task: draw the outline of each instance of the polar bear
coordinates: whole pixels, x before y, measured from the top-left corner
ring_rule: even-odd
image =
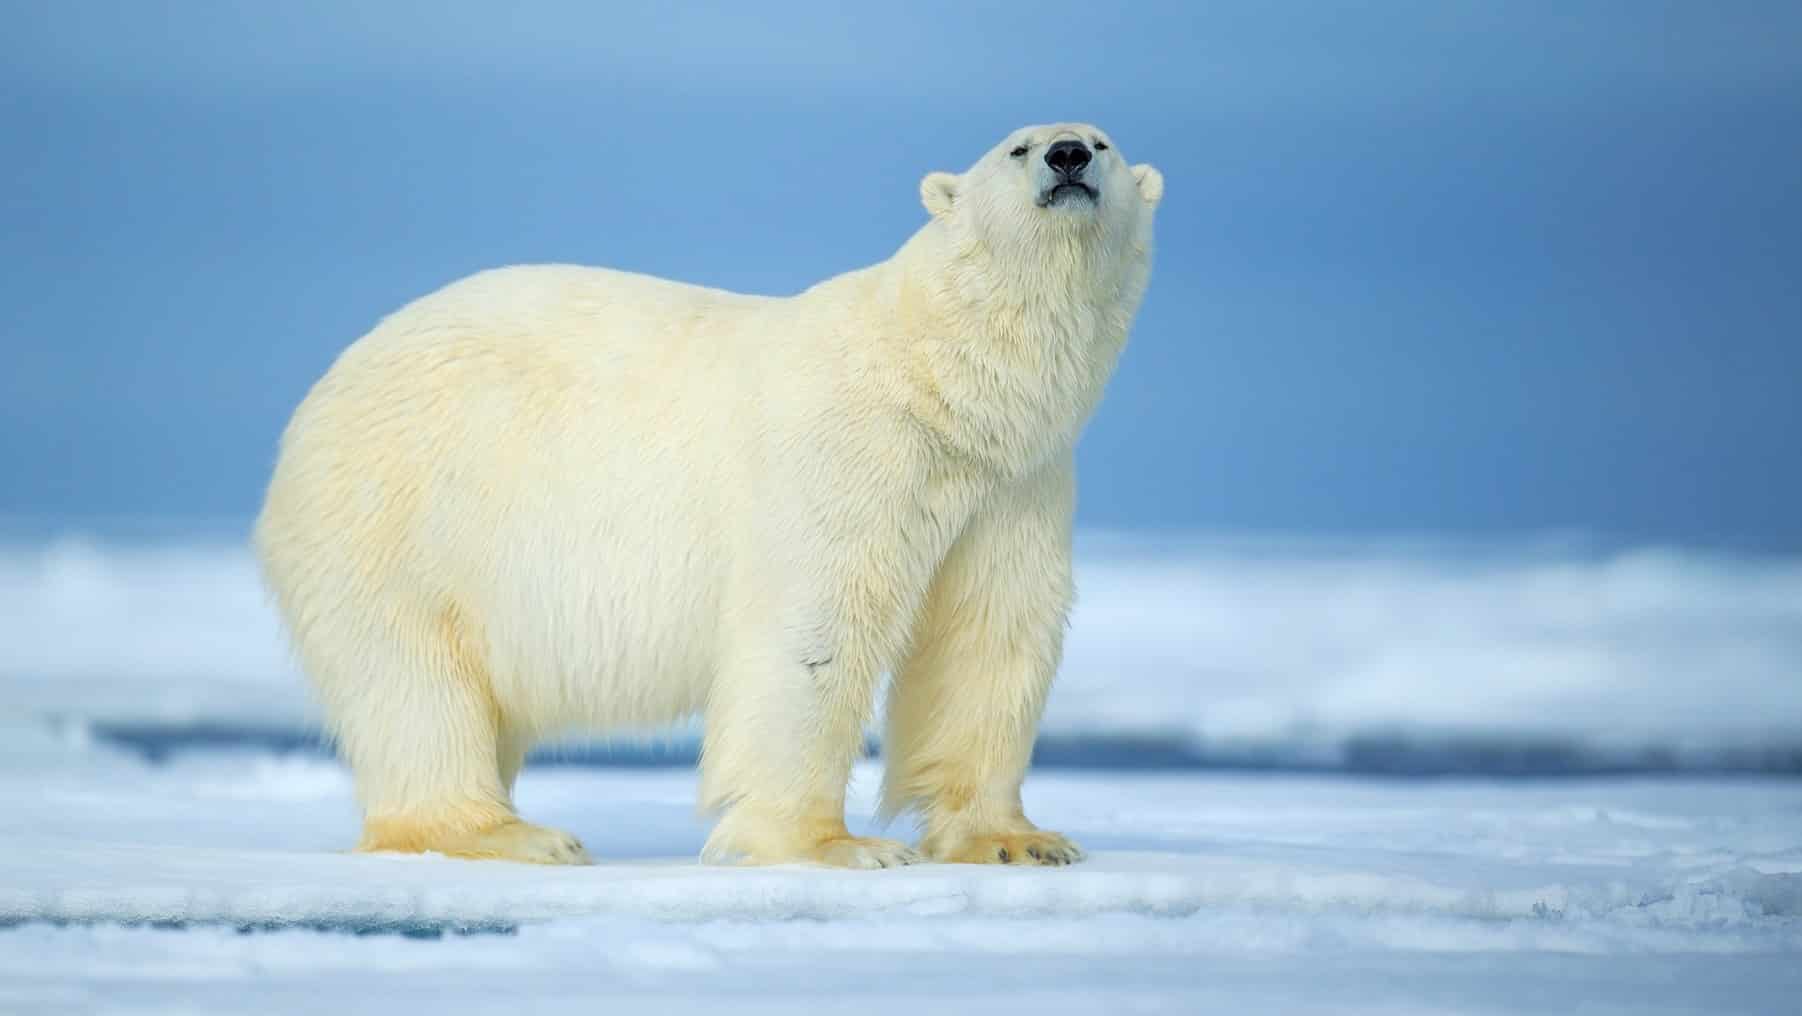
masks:
[[[1072,587],[1073,444],[1104,391],[1148,282],[1159,172],[1126,163],[1106,133],[1085,124],[1018,129],[961,174],[929,173],[920,190],[930,220],[889,259],[782,299],[743,295],[617,271],[557,265],[502,268],[460,280],[397,311],[348,348],[300,404],[287,429],[254,535],[264,576],[354,779],[365,822],[359,848],[545,863],[587,863],[584,847],[568,834],[522,821],[510,801],[514,781],[533,742],[575,730],[640,729],[702,714],[701,806],[717,816],[703,860],[883,867],[921,860],[1056,865],[1081,857],[1074,843],[1027,820],[1020,793],[1040,715],[1060,659]],[[884,814],[917,813],[920,846],[850,835],[842,817],[846,784],[888,674]]]

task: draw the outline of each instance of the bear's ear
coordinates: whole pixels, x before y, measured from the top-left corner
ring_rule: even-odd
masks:
[[[929,174],[922,180],[920,190],[923,204],[927,211],[935,218],[944,216],[950,212],[956,199],[959,182],[958,176],[944,172],[934,172]]]
[[[1142,199],[1147,203],[1154,206],[1158,204],[1163,194],[1163,177],[1157,169],[1148,164],[1140,164],[1132,167],[1131,171],[1137,183]]]

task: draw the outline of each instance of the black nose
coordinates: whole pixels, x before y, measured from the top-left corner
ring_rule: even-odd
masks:
[[[1092,153],[1082,142],[1070,140],[1062,140],[1050,145],[1044,157],[1045,162],[1063,178],[1072,179],[1079,177],[1092,158]]]

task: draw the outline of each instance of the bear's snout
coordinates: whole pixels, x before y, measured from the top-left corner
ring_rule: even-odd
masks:
[[[1079,179],[1092,158],[1092,154],[1088,147],[1078,140],[1061,140],[1049,146],[1044,157],[1045,163],[1058,174],[1061,179],[1072,181]]]

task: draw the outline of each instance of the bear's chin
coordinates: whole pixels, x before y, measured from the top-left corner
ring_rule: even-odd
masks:
[[[1098,205],[1099,199],[1098,191],[1089,185],[1081,183],[1061,183],[1040,194],[1038,205],[1042,208],[1064,208],[1068,207],[1092,209]]]

